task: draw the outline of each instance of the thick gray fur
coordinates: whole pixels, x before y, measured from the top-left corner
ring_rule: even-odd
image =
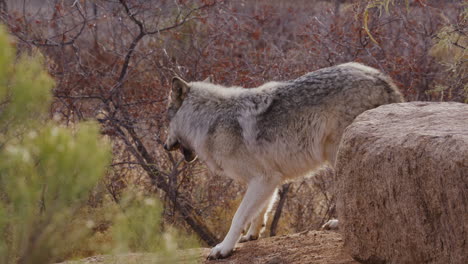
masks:
[[[402,96],[390,78],[375,69],[356,63],[348,63],[325,68],[307,74],[294,80],[282,82],[270,82],[256,88],[225,87],[205,82],[194,82],[188,83],[178,78],[174,78],[168,112],[170,123],[166,145],[167,149],[172,149],[179,143],[189,161],[195,156],[186,154],[192,151],[214,172],[245,182],[248,186],[244,199],[235,215],[230,229],[224,241],[215,247],[210,254],[210,258],[226,257],[231,253],[241,234],[241,230],[250,224],[250,228],[246,236],[242,237],[241,241],[257,239],[267,218],[267,209],[274,196],[276,187],[286,180],[307,175],[326,163],[334,165],[336,152],[344,129],[361,113],[384,104],[403,102]]]

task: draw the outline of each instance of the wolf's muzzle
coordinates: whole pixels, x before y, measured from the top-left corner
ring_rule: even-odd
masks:
[[[186,162],[189,163],[190,163],[196,160],[197,156],[193,151],[182,146],[180,148]]]
[[[163,144],[165,145],[163,146],[166,151],[173,151],[179,148],[180,146],[179,142],[175,142],[174,144],[168,145],[167,143]]]
[[[168,145],[166,142],[163,146],[166,151],[173,151],[177,149],[179,149],[183,155],[186,162],[190,163],[196,160],[197,156],[191,149],[187,148],[186,148],[177,141],[174,144]]]

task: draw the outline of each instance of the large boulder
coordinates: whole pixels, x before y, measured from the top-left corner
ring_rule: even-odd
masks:
[[[413,264],[417,263],[468,264],[468,105],[460,103],[443,103],[413,102],[406,103],[386,105],[364,112],[346,129],[338,153],[336,167],[337,193],[337,209],[346,247],[354,258],[362,263],[378,263]]]

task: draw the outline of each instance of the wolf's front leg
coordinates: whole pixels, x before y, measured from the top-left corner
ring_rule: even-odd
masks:
[[[272,196],[278,184],[278,181],[268,181],[264,178],[258,178],[252,180],[249,184],[245,195],[234,217],[228,233],[223,241],[212,249],[208,257],[211,259],[223,258],[228,256],[231,254],[236,242],[237,242],[245,225],[255,217],[256,217],[260,210],[266,207],[270,197]]]

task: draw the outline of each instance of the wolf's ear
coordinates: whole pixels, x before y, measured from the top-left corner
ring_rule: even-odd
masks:
[[[172,86],[170,98],[171,102],[170,103],[174,105],[177,109],[181,106],[183,101],[186,97],[188,92],[189,92],[189,87],[188,83],[179,77],[173,77],[172,82]]]

